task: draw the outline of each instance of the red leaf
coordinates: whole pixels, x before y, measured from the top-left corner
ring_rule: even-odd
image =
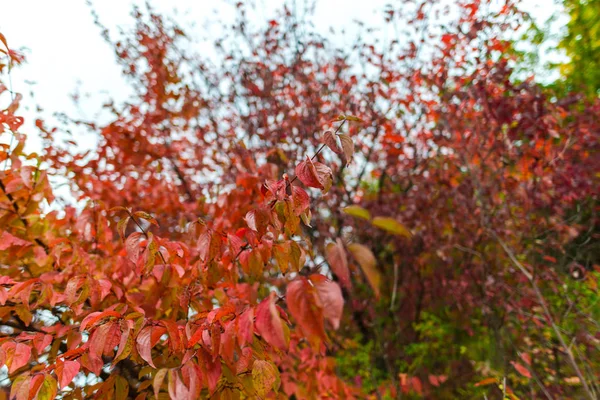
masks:
[[[531,364],[531,356],[527,353],[522,353],[521,355],[520,353],[520,358],[528,365],[530,366]]]
[[[240,374],[247,371],[250,363],[252,359],[252,351],[251,347],[244,347],[241,352],[240,358],[237,361],[235,367],[235,373]]]
[[[140,232],[133,232],[126,238],[125,245],[127,253],[128,259],[135,264],[136,264],[139,258],[140,248],[140,241],[143,237],[143,234]]]
[[[254,308],[247,308],[237,319],[238,334],[237,336],[240,347],[244,347],[248,343],[252,343],[254,336]]]
[[[343,160],[346,165],[349,164],[352,159],[354,152],[354,143],[352,139],[347,135],[343,134],[339,134],[338,136],[341,142],[342,147],[343,151]]]
[[[318,189],[322,189],[324,188],[317,174],[317,170],[314,165],[310,158],[307,156],[305,161],[302,161],[296,168],[296,175],[300,181],[309,187],[313,187]]]
[[[80,369],[80,364],[76,361],[65,360],[64,362],[58,361],[56,365],[55,371],[58,378],[60,387],[61,389],[67,387],[78,373]]]
[[[219,236],[210,230],[207,230],[201,234],[198,240],[197,244],[199,251],[200,258],[205,262],[210,261],[214,259],[218,256],[221,249],[221,240]]]
[[[161,321],[166,328],[169,338],[169,346],[172,352],[176,352],[180,351],[184,348],[181,340],[180,333],[177,323],[173,322],[175,321],[166,320]]]
[[[188,349],[193,347],[194,346],[199,342],[203,335],[204,329],[202,328],[198,328],[188,339],[187,343],[187,347]]]
[[[168,388],[169,394],[171,399],[191,399],[199,397],[197,392],[199,388],[198,375],[194,368],[186,365],[181,370],[181,376],[178,369],[170,369],[168,373],[168,382],[169,380]]]
[[[287,326],[284,326],[279,313],[275,304],[275,293],[271,291],[271,294],[258,305],[256,311],[256,319],[255,326],[257,331],[264,340],[272,346],[283,350],[287,350],[289,346],[289,334],[286,334]]]
[[[526,367],[521,364],[517,362],[511,361],[511,363],[518,372],[523,376],[527,378],[531,378],[532,377],[530,372]]]
[[[235,321],[230,321],[226,326],[223,334],[221,335],[220,352],[221,355],[224,360],[229,363],[233,363],[234,359],[235,339],[237,335],[236,329],[236,325]]]
[[[114,351],[115,347],[119,345],[121,337],[121,328],[120,323],[116,322],[110,322],[110,328],[106,332],[106,337],[103,352],[104,355],[112,355]]]
[[[307,186],[321,189],[327,192],[332,184],[333,175],[330,168],[318,162],[314,162],[307,156],[305,161],[301,162],[295,169],[296,176]]]
[[[321,183],[323,187],[323,192],[328,192],[331,187],[333,183],[333,174],[330,168],[324,164],[317,162],[313,162],[314,166],[317,172],[318,178]]]
[[[113,365],[114,365],[129,355],[133,346],[133,341],[130,337],[130,330],[126,322],[122,320],[120,326],[121,330],[121,334],[117,352],[113,361]]]
[[[348,265],[347,255],[342,242],[338,237],[335,243],[328,244],[326,248],[326,258],[333,272],[338,278],[342,286],[349,291],[352,289],[352,285]]]
[[[213,360],[215,360],[216,359],[218,355],[220,350],[221,332],[221,325],[217,322],[218,323],[214,323],[211,325],[210,334],[210,338],[212,350]]]
[[[231,257],[235,257],[239,254],[241,250],[244,245],[244,241],[239,237],[236,235],[227,234],[231,251]]]
[[[410,377],[410,386],[412,389],[416,394],[421,395],[423,391],[422,386],[422,384],[419,378],[417,377]]]
[[[35,278],[34,278],[28,280],[24,282],[15,284],[11,289],[9,293],[9,297],[14,298],[19,298],[22,303],[27,307],[29,307],[29,303],[30,295],[33,289],[35,284],[40,280]]]
[[[454,35],[452,34],[443,34],[441,38],[443,43],[447,45],[449,45],[452,41],[454,37]]]
[[[93,356],[89,353],[83,353],[79,359],[80,364],[89,371],[96,375],[99,375],[104,365],[102,359]]]
[[[258,232],[261,236],[265,234],[268,225],[270,221],[270,211],[260,208],[248,212],[245,217],[246,222],[249,228],[253,230]]]
[[[24,240],[14,236],[9,233],[5,231],[0,235],[0,250],[4,251],[5,250],[12,246],[25,246],[31,244],[30,242]]]
[[[51,343],[53,338],[51,335],[47,335],[42,333],[38,333],[34,338],[33,341],[34,347],[35,347],[38,354],[41,354],[46,347]]]
[[[307,209],[310,205],[310,199],[308,195],[304,189],[298,186],[292,185],[292,201],[295,215],[298,216]]]
[[[342,150],[338,144],[337,142],[336,135],[331,130],[327,130],[323,135],[323,141],[334,153],[338,154],[342,154]]]
[[[101,312],[94,312],[85,317],[81,323],[79,329],[81,333],[88,327],[93,328],[96,324],[98,322],[104,318],[114,317],[119,318],[123,316],[119,313],[112,310],[108,310]]]
[[[286,302],[289,311],[308,338],[312,340],[316,340],[321,339],[326,340],[326,336],[323,325],[323,311],[316,290],[305,277],[299,277],[287,285],[286,296]]]
[[[9,368],[9,374],[13,373],[27,364],[30,358],[31,354],[31,348],[23,343],[16,343],[15,347],[11,346],[5,350],[7,354],[7,359],[12,358]],[[8,353],[12,350],[12,354]]]
[[[323,311],[324,318],[330,323],[333,328],[337,330],[339,327],[343,312],[344,301],[340,287],[338,284],[328,279],[324,276],[319,274],[314,274],[309,277],[317,291]]]
[[[203,372],[204,372],[208,382],[209,393],[213,393],[217,387],[217,385],[221,377],[222,368],[221,367],[221,363],[219,360],[213,361],[210,357],[205,357],[202,364],[204,368]]]
[[[102,355],[103,355],[109,332],[115,324],[111,322],[101,325],[93,331],[89,341],[89,354],[91,359],[101,360]]]
[[[429,375],[428,378],[429,382],[434,386],[437,387],[444,383],[447,379],[447,377],[443,375]]]
[[[153,326],[147,326],[141,330],[136,339],[136,347],[142,359],[146,361],[148,364],[154,368],[156,368],[153,362],[151,353],[152,347],[152,334]]]

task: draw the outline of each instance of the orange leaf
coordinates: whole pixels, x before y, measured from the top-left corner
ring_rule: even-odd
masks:
[[[485,386],[493,384],[495,384],[499,381],[495,378],[491,377],[490,378],[486,378],[476,383],[474,386],[478,387],[481,386]]]

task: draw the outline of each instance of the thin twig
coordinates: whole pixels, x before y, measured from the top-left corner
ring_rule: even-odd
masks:
[[[392,296],[391,298],[390,311],[393,311],[395,304],[398,286],[398,277],[399,267],[397,262],[395,262],[393,267],[394,275],[394,280]]]
[[[570,363],[581,382],[588,398],[592,400],[596,400],[596,398],[590,389],[588,384],[583,375],[574,357],[570,347],[566,343],[564,338],[558,326],[557,326],[547,305],[544,297],[530,272],[520,263],[513,252],[501,238],[492,230],[491,232],[494,237],[499,243],[512,262],[528,279],[543,310],[545,315],[551,326],[561,345],[564,349]]]

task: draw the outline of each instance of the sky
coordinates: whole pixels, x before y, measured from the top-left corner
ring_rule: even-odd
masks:
[[[101,37],[99,28],[94,25],[90,9],[84,0],[1,0],[0,30],[6,37],[10,46],[16,49],[24,48],[28,63],[11,72],[12,90],[23,94],[21,113],[27,121],[22,131],[29,134],[27,145],[29,151],[41,151],[41,145],[33,127],[33,121],[40,116],[47,120],[56,112],[63,112],[72,117],[91,118],[100,108],[102,101],[109,97],[119,101],[127,98],[128,90],[110,47]],[[382,8],[395,0],[319,0],[317,4],[314,17],[315,27],[325,36],[332,25],[339,26],[341,21],[363,20],[367,25],[379,23]],[[153,0],[152,4],[159,11],[172,15],[177,8],[177,18],[185,28],[195,23],[194,29],[199,37],[206,34],[206,22],[231,19],[234,15],[232,1],[216,0]],[[143,5],[139,0],[95,0],[93,4],[102,22],[111,30],[119,26],[128,27],[134,23],[130,15],[132,4]],[[557,8],[552,0],[524,0],[525,8],[539,21],[545,21]],[[269,18],[281,0],[256,0],[259,6],[257,11],[262,20]],[[76,92],[93,94],[89,97],[84,96],[77,108],[70,97]],[[7,98],[0,98],[0,106],[5,106]],[[44,107],[42,111],[35,109],[38,104]],[[351,37],[352,24],[348,23],[349,31]]]

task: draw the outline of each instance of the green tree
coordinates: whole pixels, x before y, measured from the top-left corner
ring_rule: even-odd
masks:
[[[565,10],[571,18],[567,24],[567,33],[559,43],[559,48],[564,50],[569,59],[566,63],[559,64],[560,70],[565,79],[566,90],[571,91],[576,90],[590,96],[597,96],[600,92],[600,0],[564,0]]]

